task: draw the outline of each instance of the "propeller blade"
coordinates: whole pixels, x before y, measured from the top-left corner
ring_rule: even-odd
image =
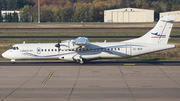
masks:
[[[60,52],[60,48],[61,38],[56,45],[54,46],[58,48],[58,54]]]

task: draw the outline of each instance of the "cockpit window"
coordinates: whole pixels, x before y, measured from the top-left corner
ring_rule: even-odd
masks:
[[[17,47],[12,47],[9,49],[18,50],[20,49]]]

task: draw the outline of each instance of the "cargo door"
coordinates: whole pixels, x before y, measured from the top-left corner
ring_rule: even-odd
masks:
[[[132,54],[132,48],[131,44],[126,44],[126,54],[127,56],[131,56]]]

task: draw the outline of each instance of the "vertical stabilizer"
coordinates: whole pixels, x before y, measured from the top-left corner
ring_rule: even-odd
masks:
[[[148,43],[163,44],[167,44],[172,28],[175,17],[173,16],[164,16],[160,18],[160,19],[154,28],[147,33],[143,36],[139,38],[131,40],[125,41],[126,42],[133,42]]]

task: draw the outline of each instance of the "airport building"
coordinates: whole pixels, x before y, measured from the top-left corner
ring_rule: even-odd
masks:
[[[160,17],[159,15],[160,19],[162,16],[169,15],[174,15],[175,17],[174,23],[175,22],[180,22],[180,11],[173,11],[169,12],[164,12],[160,13]]]
[[[20,17],[20,11],[13,11],[2,10],[1,13],[3,20],[4,22],[5,20],[5,15],[7,14],[11,14],[9,13],[14,14],[14,12],[16,12],[18,15],[19,22],[21,18]]]
[[[141,9],[135,8],[123,8],[121,9],[105,10],[104,13],[104,22],[108,22],[121,23],[138,22],[154,22],[154,10]]]

